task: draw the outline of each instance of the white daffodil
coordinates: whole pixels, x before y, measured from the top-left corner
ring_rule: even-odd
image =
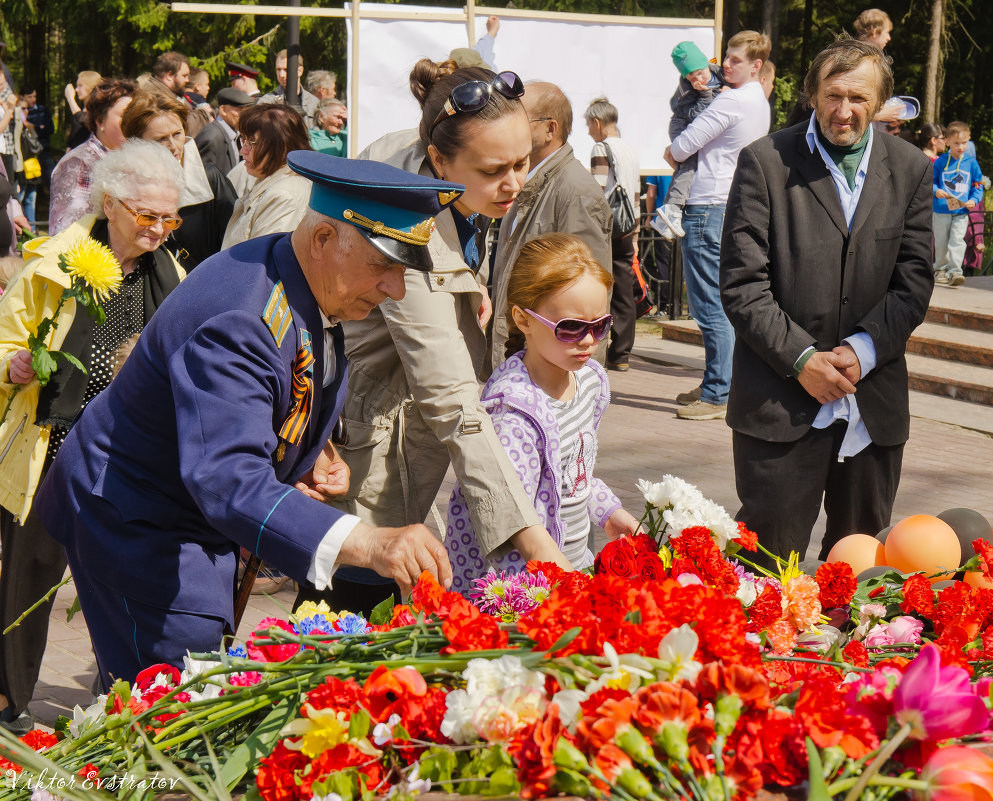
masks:
[[[699,644],[699,638],[689,624],[683,624],[668,633],[660,642],[658,651],[659,659],[662,663],[662,670],[658,678],[673,681],[683,679],[694,681],[702,668],[702,664],[696,661],[695,657]]]

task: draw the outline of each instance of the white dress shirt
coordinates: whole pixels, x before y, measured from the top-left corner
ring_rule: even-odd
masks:
[[[839,461],[859,453],[872,442],[859,410],[855,395],[847,395],[842,398],[822,405],[812,424],[812,428],[823,429],[838,421],[846,421],[848,425],[838,455]],[[869,127],[869,138],[855,176],[853,187],[849,187],[848,180],[834,162],[817,137],[814,114],[812,114],[806,134],[806,142],[812,154],[816,151],[820,154],[834,182],[847,223],[850,229],[864,184],[873,143],[874,131]],[[876,366],[876,353],[871,337],[865,332],[860,331],[844,339],[843,343],[851,346],[859,360],[862,378]]]
[[[769,105],[759,81],[750,81],[740,87],[726,90],[718,94],[711,103],[671,144],[670,153],[677,162],[684,161],[693,154],[698,154],[698,164],[686,205],[714,205],[726,203],[740,150],[768,133],[770,117]]]

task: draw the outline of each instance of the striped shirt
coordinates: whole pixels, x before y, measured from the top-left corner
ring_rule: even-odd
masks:
[[[588,508],[597,450],[594,414],[595,403],[600,391],[599,379],[591,368],[585,366],[574,374],[576,378],[576,391],[574,397],[567,401],[549,400],[556,418],[559,432],[562,485],[560,489],[563,532],[562,551],[576,570],[592,566],[593,557],[587,543],[591,526]]]

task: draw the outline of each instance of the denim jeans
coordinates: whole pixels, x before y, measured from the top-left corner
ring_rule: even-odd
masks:
[[[703,336],[706,364],[700,400],[715,404],[727,404],[730,385],[733,347],[735,338],[734,331],[724,312],[720,297],[719,280],[719,263],[722,229],[725,211],[725,204],[708,205],[685,205],[682,220],[685,235],[681,243],[690,314],[697,323]]]

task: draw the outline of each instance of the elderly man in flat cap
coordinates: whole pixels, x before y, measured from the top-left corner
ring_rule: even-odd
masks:
[[[117,379],[88,406],[68,437],[37,498],[45,530],[65,546],[103,682],[133,679],[140,670],[158,662],[182,665],[185,652],[217,649],[233,619],[233,592],[239,548],[244,547],[294,579],[328,587],[338,564],[367,566],[409,588],[424,569],[449,584],[452,572],[443,546],[424,525],[374,528],[321,502],[347,488],[347,470],[329,443],[345,396],[347,370],[340,321],[363,319],[381,300],[403,298],[405,269],[431,270],[427,246],[436,213],[462,193],[463,187],[367,161],[350,161],[308,151],[291,152],[288,165],[313,182],[310,209],[295,232],[256,238],[209,258],[177,288],[152,319]]]
[[[242,109],[255,104],[254,98],[242,91],[226,86],[217,93],[218,113],[216,119],[205,127],[195,138],[196,145],[204,163],[211,164],[226,175],[241,161],[240,146],[238,139],[238,123]]]

